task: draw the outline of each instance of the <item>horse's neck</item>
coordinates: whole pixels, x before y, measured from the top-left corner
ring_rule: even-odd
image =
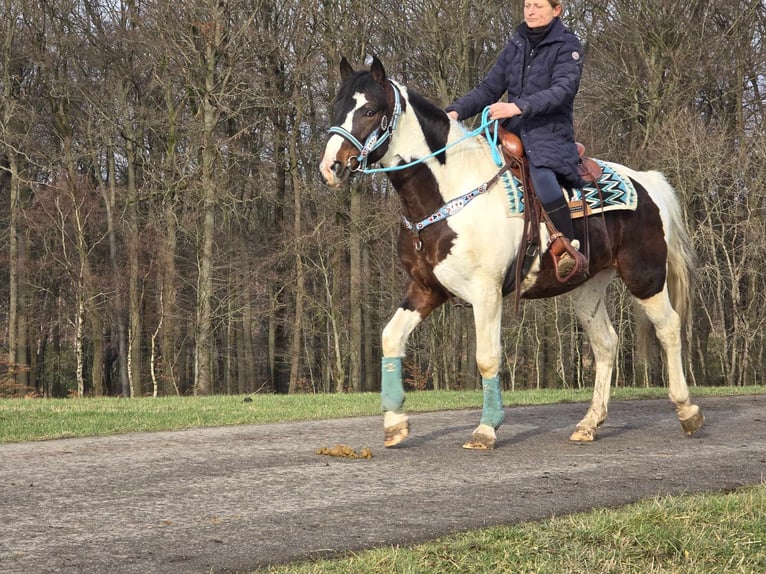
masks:
[[[398,121],[396,129],[392,132],[390,144],[386,153],[381,160],[381,164],[386,167],[394,167],[403,163],[408,163],[424,157],[431,153],[420,125],[417,116],[412,107],[408,102]]]
[[[457,144],[446,151],[446,160],[442,162],[434,156],[421,164],[399,171],[391,171],[389,176],[401,199],[405,217],[421,219],[430,215],[445,203],[472,191],[493,177],[499,169],[492,160],[490,152],[473,137]],[[413,114],[403,117],[396,135],[392,140],[385,159],[392,166],[407,163],[432,153],[420,128],[417,117]],[[456,122],[452,122],[447,144],[455,142],[465,136],[465,129]]]
[[[435,209],[443,203],[465,194],[491,178],[498,169],[487,150],[473,138],[469,138],[448,149],[445,160],[441,161],[439,157],[432,157],[424,161],[422,165],[430,171],[435,182],[438,199]],[[411,162],[431,155],[434,151],[428,146],[419,118],[409,102],[401,116],[396,130],[392,135],[390,144],[386,154],[381,160],[382,165],[389,167]],[[449,145],[463,138],[467,132],[462,125],[453,121],[445,145]],[[400,184],[408,178],[397,176],[395,171],[390,173],[392,182],[401,195]],[[405,201],[411,205],[417,203],[430,206],[435,200],[428,196],[424,201]],[[417,166],[403,171],[416,174]],[[419,177],[425,179],[422,172]]]

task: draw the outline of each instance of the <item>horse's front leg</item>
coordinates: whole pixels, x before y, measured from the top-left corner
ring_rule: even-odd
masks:
[[[384,447],[396,446],[407,438],[409,431],[409,420],[403,409],[405,397],[402,376],[402,359],[406,352],[406,345],[410,334],[431,312],[445,301],[446,297],[441,293],[426,288],[410,282],[405,299],[385,327],[382,333],[381,398],[384,414]]]
[[[502,297],[499,285],[495,285],[481,290],[481,294],[473,304],[477,346],[476,357],[482,379],[483,399],[482,415],[479,426],[473,431],[471,440],[464,444],[463,448],[484,450],[494,448],[497,439],[496,432],[504,420],[504,415],[499,374],[501,358],[501,327]]]

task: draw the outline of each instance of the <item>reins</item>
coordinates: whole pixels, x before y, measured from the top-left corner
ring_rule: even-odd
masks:
[[[445,152],[455,146],[484,132],[488,140],[494,144],[492,147],[493,158],[498,166],[502,166],[503,163],[496,149],[496,130],[492,129],[498,120],[488,120],[489,109],[487,106],[482,114],[482,121],[480,125],[457,140],[448,144],[437,150],[421,158],[416,159],[408,163],[385,167],[359,169],[355,170],[365,174],[382,173],[403,170],[420,164]],[[495,139],[493,143],[492,136]]]
[[[423,248],[418,234],[426,227],[447,218],[462,210],[467,204],[493,186],[505,172],[511,168],[511,162],[504,162],[497,145],[497,120],[489,120],[489,106],[483,110],[480,125],[460,138],[425,156],[406,163],[393,166],[374,168],[367,168],[369,155],[384,144],[391,136],[397,125],[402,112],[400,89],[393,80],[388,80],[394,92],[394,106],[390,123],[387,116],[383,116],[380,126],[368,136],[364,144],[346,129],[340,126],[332,126],[327,131],[341,136],[355,146],[360,153],[356,158],[350,157],[347,165],[352,171],[366,174],[383,173],[403,170],[420,164],[443,153],[454,146],[483,133],[489,142],[493,160],[500,169],[492,178],[467,193],[444,204],[431,215],[415,223],[402,216],[403,224],[415,237],[417,251]],[[351,169],[350,162],[354,158],[357,162],[357,166]]]

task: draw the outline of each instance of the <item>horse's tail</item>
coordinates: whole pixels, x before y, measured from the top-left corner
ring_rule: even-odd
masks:
[[[682,208],[674,189],[660,172],[644,172],[642,179],[648,179],[645,187],[660,210],[665,228],[665,235],[667,246],[667,274],[666,281],[671,304],[680,317],[684,350],[688,348],[692,317],[692,270],[695,259],[695,255],[691,239],[684,220]],[[645,359],[656,340],[654,329],[643,313],[639,313],[636,336],[638,348]]]

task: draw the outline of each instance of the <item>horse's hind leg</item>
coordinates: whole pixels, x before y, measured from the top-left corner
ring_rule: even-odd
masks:
[[[691,435],[701,427],[704,421],[704,417],[697,405],[691,403],[690,396],[683,369],[682,354],[681,320],[671,304],[666,286],[662,291],[655,295],[646,299],[635,298],[654,327],[656,334],[664,353],[669,382],[669,397],[674,404],[683,429],[687,435]]]
[[[406,344],[410,334],[431,311],[443,303],[445,299],[441,294],[421,288],[417,284],[411,283],[404,301],[387,324],[382,333],[381,394],[382,408],[384,412],[384,447],[396,446],[407,438],[409,431],[409,419],[403,411],[405,396],[402,378],[402,359],[406,352]]]
[[[591,404],[585,416],[578,424],[570,440],[580,442],[589,442],[595,440],[597,428],[603,423],[607,416],[612,374],[617,352],[618,338],[607,312],[604,297],[607,285],[615,275],[614,270],[608,269],[601,272],[576,290],[574,294],[574,303],[576,314],[587,335],[594,353],[595,363],[595,375],[594,390]]]

